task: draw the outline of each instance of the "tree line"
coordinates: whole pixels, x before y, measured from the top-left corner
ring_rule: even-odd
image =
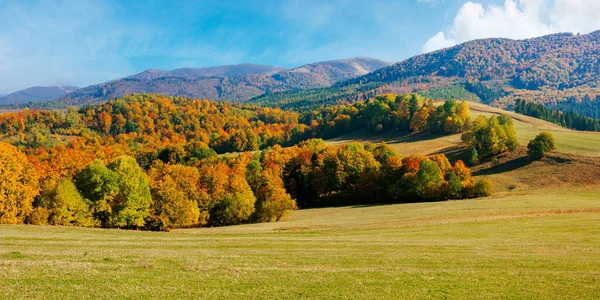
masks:
[[[196,162],[168,163],[156,159],[146,170],[142,168],[134,157],[107,150],[100,155],[88,155],[72,148],[69,154],[78,156],[65,158],[61,162],[40,160],[27,156],[12,145],[0,143],[0,166],[3,176],[0,186],[0,223],[22,223],[93,227],[168,230],[173,228],[228,225],[252,222],[279,221],[288,211],[302,207],[391,202],[429,201],[487,196],[492,192],[491,182],[485,179],[475,180],[463,162],[458,161],[452,165],[444,155],[400,157],[393,149],[383,144],[350,144],[339,147],[327,146],[321,139],[311,139],[289,148],[275,146],[257,153],[244,153],[230,157],[210,157]]]
[[[563,127],[583,131],[600,131],[600,119],[591,118],[585,115],[570,111],[566,112],[556,109],[550,109],[543,105],[518,99],[516,102],[515,112],[554,123]]]

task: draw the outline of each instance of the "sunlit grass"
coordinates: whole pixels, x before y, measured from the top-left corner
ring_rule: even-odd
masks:
[[[569,130],[548,122],[481,104],[475,103],[470,103],[471,113],[473,119],[480,115],[488,117],[500,113],[506,113],[514,117],[514,125],[519,143],[525,145],[542,131],[548,131],[553,134],[557,143],[558,151],[563,153],[576,154],[590,156],[600,156],[600,133],[596,132],[584,132]],[[373,134],[365,130],[357,131],[328,141],[329,144],[338,145],[354,141],[367,142],[385,142],[395,149],[400,155],[419,154],[427,155],[438,152],[443,152],[443,150],[460,145],[460,134],[451,135],[417,136],[412,136],[407,132],[389,132],[381,134]]]
[[[256,224],[218,228],[179,230],[171,233],[32,226],[0,226],[0,287],[4,298],[210,298],[218,299],[239,298],[474,298],[596,298],[600,295],[600,192],[594,188],[586,190],[569,190],[511,195],[487,199],[443,202],[297,210],[285,222]]]

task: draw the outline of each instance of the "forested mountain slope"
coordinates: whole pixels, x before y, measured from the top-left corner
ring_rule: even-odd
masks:
[[[569,100],[574,107],[583,99],[594,101],[600,92],[600,30],[586,35],[558,34],[524,40],[515,40],[494,38],[471,41],[457,46],[417,56],[362,76],[339,83],[329,88],[268,94],[257,97],[251,101],[258,104],[288,107],[310,107],[327,103],[362,100],[381,92],[419,92],[434,98],[454,98],[471,99],[500,106],[512,107],[517,98],[553,105]]]

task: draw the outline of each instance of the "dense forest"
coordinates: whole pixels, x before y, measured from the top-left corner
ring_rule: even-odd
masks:
[[[550,107],[557,109],[564,112],[571,112],[584,115],[588,117],[596,119],[600,119],[600,94],[593,98],[588,94],[587,94],[582,97],[580,102],[575,97],[571,97],[566,101],[558,102]]]
[[[469,123],[468,105],[451,100],[436,108],[432,101],[414,94],[406,95],[389,94],[351,105],[327,106],[301,114],[295,112],[250,105],[154,95],[133,95],[98,105],[85,107],[78,110],[70,108],[65,112],[50,110],[25,110],[18,112],[10,112],[0,115],[1,137],[23,149],[46,148],[57,145],[61,139],[80,137],[83,142],[89,144],[116,145],[129,151],[156,151],[155,156],[193,147],[207,148],[219,154],[230,152],[254,151],[275,145],[289,146],[310,138],[336,136],[363,128],[376,132],[397,130],[458,132]]]
[[[515,112],[551,122],[567,128],[584,131],[600,131],[600,119],[595,118],[591,118],[585,115],[576,113],[571,111],[566,112],[556,109],[551,109],[540,104],[528,102],[524,100],[517,100],[515,108]]]
[[[181,227],[230,225],[249,222],[278,221],[287,211],[300,207],[383,202],[402,202],[485,196],[491,194],[491,182],[471,178],[469,169],[460,161],[451,164],[444,155],[401,157],[392,149],[382,144],[350,144],[339,147],[327,146],[319,137],[332,137],[363,128],[375,133],[393,130],[454,133],[470,128],[470,113],[466,102],[447,101],[439,104],[415,94],[397,95],[389,94],[351,105],[328,106],[302,114],[257,106],[151,95],[133,95],[103,104],[64,111],[29,110],[0,114],[0,130],[2,134],[0,168],[7,178],[0,185],[0,223],[21,223],[109,227],[165,230]],[[218,156],[227,152],[239,153]]]

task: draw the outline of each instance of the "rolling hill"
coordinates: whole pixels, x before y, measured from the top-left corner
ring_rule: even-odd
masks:
[[[171,232],[153,232],[50,226],[0,225],[0,236],[4,241],[0,266],[11,272],[0,272],[0,288],[9,299],[25,295],[32,298],[67,298],[75,290],[102,298],[160,297],[164,298],[193,297],[270,299],[275,294],[285,298],[372,298],[374,294],[382,298],[468,298],[475,294],[479,298],[598,298],[597,275],[600,264],[600,242],[597,224],[600,220],[600,160],[597,151],[600,134],[568,130],[547,122],[476,103],[469,103],[474,116],[509,112],[514,119],[521,144],[540,130],[550,130],[557,138],[559,150],[540,161],[524,163],[522,150],[474,168],[475,175],[492,178],[497,191],[493,197],[467,200],[304,209],[292,212],[284,221],[210,228],[177,229]],[[397,149],[424,154],[453,150],[456,145],[451,139],[417,136],[408,141],[400,141],[401,136],[363,136],[364,140],[380,139]],[[168,286],[164,284],[164,278],[170,278]]]
[[[506,114],[512,116],[520,147],[515,153],[500,154],[494,162],[488,162],[473,168],[474,174],[487,176],[494,182],[497,192],[511,191],[516,189],[526,191],[544,188],[551,186],[579,184],[600,185],[600,133],[570,130],[546,121],[478,103],[470,102],[471,115],[473,119],[480,115],[488,116],[500,114]],[[460,134],[449,135],[413,134],[406,132],[389,132],[373,135],[365,130],[361,130],[326,141],[331,145],[341,145],[353,142],[372,142],[377,143],[384,142],[403,156],[414,154],[430,155],[443,153],[451,160],[461,159],[467,160],[466,153],[461,145]],[[550,132],[555,137],[557,144],[557,151],[544,161],[531,163],[527,158],[526,144],[542,131]]]
[[[65,95],[78,89],[78,87],[70,86],[36,86],[17,91],[7,95],[0,96],[0,105],[15,104],[40,101],[41,100],[51,100],[56,99]]]
[[[403,93],[416,91],[433,98],[450,98],[469,99],[502,107],[511,107],[516,98],[539,102],[549,105],[571,100],[573,107],[582,100],[599,102],[597,95],[600,95],[600,30],[586,35],[558,34],[524,40],[515,40],[494,38],[470,41],[457,46],[417,56],[359,77],[338,83],[330,87],[305,91],[293,91],[265,94],[249,100],[254,103],[265,105],[301,108],[313,107],[326,103],[363,100],[383,92]]]
[[[80,106],[86,104],[97,103],[121,97],[128,94],[155,93],[172,96],[230,101],[235,102],[244,101],[267,92],[275,92],[296,89],[309,89],[329,86],[337,82],[363,75],[391,64],[377,59],[358,57],[354,58],[314,63],[289,70],[278,67],[250,64],[245,64],[204,68],[186,68],[167,71],[152,69],[127,77],[103,83],[82,88],[72,93],[67,94],[55,101],[35,104],[33,106],[52,107]]]

